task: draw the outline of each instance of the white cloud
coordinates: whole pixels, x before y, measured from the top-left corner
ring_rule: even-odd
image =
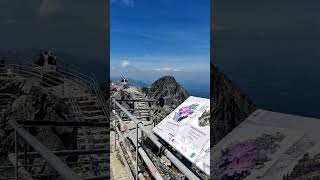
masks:
[[[111,3],[117,3],[123,5],[127,7],[134,7],[134,0],[111,0]]]
[[[164,67],[160,68],[157,68],[154,70],[159,71],[164,71],[168,72],[169,71],[173,71],[177,72],[182,71],[180,69],[168,67]]]
[[[126,60],[124,60],[120,62],[120,66],[123,68],[127,68],[130,64],[130,61]]]

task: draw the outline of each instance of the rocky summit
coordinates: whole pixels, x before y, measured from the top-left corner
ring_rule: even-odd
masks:
[[[155,100],[159,106],[164,107],[165,105],[171,107],[176,107],[188,98],[189,96],[188,92],[180,85],[177,82],[174,77],[170,76],[164,76],[152,83],[150,88],[147,88],[146,91],[147,96]]]
[[[217,66],[211,63],[211,90],[213,90],[212,94],[211,107],[211,142],[215,142],[210,145],[213,146],[219,141],[226,135],[230,132],[251,114],[256,108],[255,106],[248,96],[231,81],[226,77],[226,75],[218,71]]]
[[[151,84],[151,86],[147,88],[142,89],[146,95],[149,99],[153,99],[157,108],[157,109],[155,113],[156,117],[156,121],[160,121],[176,108],[179,105],[186,100],[189,96],[188,92],[176,81],[174,77],[170,76],[163,76]]]

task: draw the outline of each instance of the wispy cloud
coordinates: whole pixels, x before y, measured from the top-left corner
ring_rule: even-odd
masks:
[[[111,55],[111,66],[122,68],[134,67],[140,70],[145,70],[161,72],[210,72],[209,59],[209,55],[197,56],[178,56],[174,55],[162,56],[155,54],[156,55],[152,55],[138,56],[123,56]]]
[[[126,68],[130,65],[130,61],[126,60],[122,60],[120,63],[120,65],[122,68]]]
[[[168,71],[166,72],[171,71],[178,72],[183,70],[175,68],[169,67],[160,67],[162,68],[157,68],[154,70],[159,71]]]
[[[134,7],[134,3],[135,5],[134,0],[111,0],[111,3],[116,4],[114,3],[118,4],[128,7]]]

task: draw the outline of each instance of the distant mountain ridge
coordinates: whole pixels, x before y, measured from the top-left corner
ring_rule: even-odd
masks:
[[[144,81],[134,79],[130,78],[128,78],[128,82],[130,86],[134,86],[140,88],[148,87],[150,84]],[[122,78],[120,77],[113,77],[112,76],[111,81],[115,83],[119,83],[120,82]]]

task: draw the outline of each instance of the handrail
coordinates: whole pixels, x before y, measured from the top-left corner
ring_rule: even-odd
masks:
[[[39,78],[39,82],[44,83],[42,84],[51,85],[40,79],[45,79],[58,84],[60,83],[51,78],[58,78],[58,77],[52,75],[47,73],[46,74],[48,77],[43,76],[39,75],[42,74],[40,71],[35,71],[38,72],[38,73],[35,73],[33,68],[24,65],[18,64],[9,64],[11,68],[12,66],[14,71],[23,72],[26,74],[28,74],[34,77]],[[76,101],[74,97],[75,96],[70,96],[70,94],[67,94],[69,100],[73,109],[79,120],[79,121],[83,121],[81,110]],[[86,133],[86,128],[82,128],[83,131],[86,138],[87,149],[88,148],[90,148],[89,142],[91,142],[93,147],[94,142],[92,137]],[[25,69],[24,69],[18,68],[16,67],[20,67],[27,68]],[[31,69],[33,70],[29,71],[25,70],[27,69]],[[60,75],[65,78],[65,77],[64,75]],[[8,65],[7,63],[6,65]],[[39,73],[40,72],[40,74],[38,74]],[[94,167],[94,164],[93,165]]]
[[[73,109],[78,119],[78,121],[83,122],[84,120],[82,116],[83,113],[82,112],[77,102],[76,101],[76,100],[73,95],[67,94],[69,95],[67,95]],[[87,128],[83,127],[81,128],[85,137],[86,145],[87,149],[90,149],[93,145],[94,144],[93,137],[89,136],[86,130],[88,130]],[[89,145],[89,143],[92,143],[92,146]]]
[[[14,69],[17,70],[20,72],[22,72],[26,74],[26,75],[30,75],[36,78],[39,78],[38,81],[49,86],[50,86],[50,84],[42,80],[41,81],[41,77],[43,79],[45,79],[52,82],[59,84],[61,82],[56,81],[53,79],[51,79],[47,77],[42,76],[31,71],[32,72],[20,69]],[[49,74],[46,75],[56,78],[58,78]],[[13,73],[12,74],[22,75],[23,74]],[[1,67],[0,69],[2,69]]]
[[[106,106],[107,103],[106,102],[100,88],[97,83],[95,77],[95,76],[92,72],[92,77],[93,87],[96,94],[99,102],[101,106],[101,107],[106,119],[106,121],[110,121],[109,120],[110,115],[107,107]]]
[[[38,77],[37,74],[35,74],[31,72],[19,69],[17,69],[21,72],[24,72],[25,74],[30,75],[36,78],[40,78],[39,77],[41,78],[40,74]],[[60,83],[56,81],[55,81],[52,79],[50,79],[46,77],[41,77],[44,79],[46,79],[55,83]],[[41,80],[42,79],[38,79],[40,83],[41,82],[42,83],[50,86],[50,84]],[[15,73],[18,75],[22,75],[23,74],[19,74]],[[2,69],[1,67],[0,69]],[[15,74],[14,72],[13,74]]]
[[[26,65],[28,64],[5,64],[11,67],[16,67],[11,70],[14,70],[26,73],[30,75],[30,74],[34,76],[36,75],[42,78],[46,78],[45,77],[41,77],[41,74],[43,74],[42,70],[40,69],[35,69],[38,67],[36,66],[35,65],[36,68],[33,68],[29,66]],[[58,77],[48,73],[46,73],[46,76],[49,76],[53,78],[60,78]],[[59,76],[64,77],[65,77],[64,74],[62,74],[58,72],[56,72]],[[54,79],[49,79],[48,80],[56,82],[54,83],[59,83],[59,82],[52,80]],[[7,69],[4,67],[0,67],[0,69]],[[40,73],[40,74],[36,74],[35,72]],[[22,67],[23,69],[20,68]],[[30,71],[27,71],[28,70]]]
[[[140,102],[153,103],[154,101],[155,100],[149,99],[145,100],[141,99],[118,99],[115,101],[122,102]]]
[[[101,104],[101,107],[105,114],[106,118],[107,118],[106,110],[106,106],[105,106],[103,97],[99,87],[95,81],[92,82],[92,78],[77,71],[72,69],[61,66],[57,66],[57,70],[52,74],[49,72],[44,72],[41,67],[35,64],[28,63],[24,62],[20,62],[16,60],[12,60],[6,59],[4,63],[0,63],[0,70],[7,70],[7,69],[11,70],[9,74],[5,72],[9,78],[12,74],[13,76],[32,77],[37,78],[41,84],[50,85],[51,87],[52,83],[58,84],[62,84],[62,77],[64,83],[66,79],[70,79],[84,86],[89,88],[91,90],[95,89],[98,100]],[[71,104],[75,113],[80,121],[84,120],[81,115],[82,113],[80,108],[74,96],[70,96],[68,93],[68,97]],[[60,168],[56,166],[55,169],[65,177],[65,179],[80,179],[80,177],[76,177],[72,178],[73,175],[65,169],[67,171],[63,171],[62,166]],[[93,140],[87,135],[85,130],[84,134],[87,140],[93,142]],[[22,127],[21,133],[28,133]],[[25,140],[30,144],[31,141],[34,141],[31,136],[31,140]],[[11,126],[18,125],[16,122],[12,122]],[[50,154],[47,158],[54,158]],[[46,156],[47,154],[44,155],[39,152],[42,156]],[[16,130],[21,127],[17,127],[17,129]],[[45,148],[41,150],[46,150]],[[36,148],[33,149],[37,150]],[[94,166],[96,165],[92,164]],[[80,80],[76,81],[75,80]]]
[[[116,140],[116,142],[115,146],[118,146],[119,150],[119,153],[122,160],[124,164],[130,179],[133,180],[134,180],[133,174],[132,173],[130,169],[130,167],[127,161],[126,160],[125,155],[124,157],[124,153],[121,148],[119,141]]]
[[[71,76],[73,80],[75,78],[76,78],[80,80],[79,82],[83,85],[87,86],[87,87],[91,88],[91,82],[90,84],[91,79],[89,76],[75,70],[70,68],[58,65],[56,73],[60,75],[64,75],[70,78]],[[42,68],[41,66],[27,62],[24,61],[22,62],[16,59],[6,59],[4,63],[0,65],[5,65],[3,66],[9,65],[11,65],[6,62],[16,62],[20,65],[29,66],[29,68],[34,67],[38,68]]]
[[[83,179],[78,175],[69,167],[59,158],[49,151],[49,149],[43,145],[33,136],[28,132],[21,126],[17,124],[14,120],[9,120],[9,123],[11,126],[16,132],[16,136],[19,134],[22,139],[26,142],[35,150],[60,174],[67,180],[79,180]],[[17,169],[17,164],[16,167]]]
[[[60,66],[58,66],[57,71],[54,72],[59,76],[64,77],[65,80],[67,76],[69,79],[70,77],[73,81],[75,77],[76,78],[80,80],[79,83],[88,87],[94,91],[97,97],[103,112],[106,118],[106,121],[109,121],[109,112],[107,107],[106,106],[106,102],[102,93],[95,79],[94,73],[93,75],[92,73],[92,77],[90,77],[74,70]],[[5,63],[1,65],[12,67],[14,71],[15,70],[29,74],[34,76],[44,78],[39,75],[42,74],[42,70],[36,68],[41,68],[41,67],[35,64],[28,63],[24,62],[22,63],[16,60],[12,59],[6,59]],[[46,72],[46,76],[57,78],[59,77],[57,77]],[[60,69],[65,69],[76,72],[76,75],[71,72],[65,71]],[[56,83],[60,83],[52,79],[47,79]],[[7,69],[4,67],[0,67],[0,69]],[[19,64],[13,63],[11,62],[19,62]],[[40,74],[33,73],[35,71]]]
[[[75,70],[74,68],[67,67],[70,65],[65,66],[64,64],[58,64],[57,67],[65,69],[68,71],[75,72],[75,73],[80,75],[79,77],[81,76],[86,78],[89,79],[90,79],[90,76],[87,75],[78,71],[79,70]],[[38,67],[42,67],[36,64],[30,62],[33,62],[30,60],[24,60],[20,59],[22,60],[14,59],[6,59],[3,61],[5,61],[4,65],[6,62],[7,61],[13,61],[21,63],[28,65],[33,65]]]
[[[138,120],[129,112],[115,100],[113,98],[112,102],[124,112],[143,132],[158,148],[162,150],[163,153],[180,171],[185,174],[187,178],[194,180],[200,180],[198,176],[197,176],[189,169],[178,159],[177,159],[175,155],[173,154],[160,143],[158,137],[157,137],[151,132],[147,129],[145,127],[142,123]]]

